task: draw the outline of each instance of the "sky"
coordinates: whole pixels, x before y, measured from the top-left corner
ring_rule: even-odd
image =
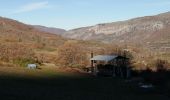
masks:
[[[103,23],[119,21],[127,20],[132,18],[144,16],[154,15],[170,11],[170,0],[0,0],[0,16],[9,18],[14,19],[27,24],[36,25],[41,25],[45,26],[50,27],[62,28],[67,30],[76,28],[94,25],[101,23]]]

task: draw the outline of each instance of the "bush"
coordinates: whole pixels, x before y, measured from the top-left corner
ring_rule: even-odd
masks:
[[[149,68],[147,68],[147,69],[140,72],[140,76],[147,82],[151,82],[152,78],[152,73],[153,73],[151,69]]]
[[[164,69],[163,71],[163,69],[159,70],[161,69],[154,71],[149,68],[146,68],[148,69],[139,72],[135,71],[136,72],[139,74],[137,75],[143,78],[145,82],[155,84],[153,85],[161,86],[161,87],[166,85],[166,84],[169,80],[170,76],[170,72],[169,71]]]
[[[36,63],[36,61],[32,59],[15,59],[13,62],[13,63],[22,67],[25,67],[29,64]]]
[[[35,55],[33,51],[33,50],[28,47],[27,47],[24,45],[19,44],[15,43],[12,43],[8,44],[0,44],[0,60],[4,62],[11,63],[21,66],[25,66],[27,63],[31,63],[35,62]]]
[[[80,66],[85,66],[87,61],[88,61],[87,58],[86,52],[82,49],[84,48],[80,46],[82,45],[80,45],[75,41],[69,41],[67,42],[63,45],[58,48],[58,53],[56,61],[56,63],[61,65],[62,66],[72,67],[82,65]]]
[[[168,68],[168,61],[159,59],[157,61],[156,59],[156,64],[155,64],[157,71],[157,72],[166,71]]]

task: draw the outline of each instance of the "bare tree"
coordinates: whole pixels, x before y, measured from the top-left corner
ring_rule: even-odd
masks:
[[[58,63],[62,65],[62,66],[66,66],[71,67],[78,65],[78,66],[82,66],[86,64],[87,60],[86,52],[82,49],[84,48],[80,46],[82,45],[80,45],[75,41],[67,41],[66,43],[58,48],[58,53],[56,63]]]

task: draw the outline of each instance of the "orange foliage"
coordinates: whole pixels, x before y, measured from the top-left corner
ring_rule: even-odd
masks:
[[[34,51],[33,53],[32,49],[29,48],[19,44],[15,43],[11,43],[9,44],[0,44],[0,59],[3,61],[7,62],[11,62],[17,59],[33,59],[34,57]]]
[[[84,49],[80,47],[82,46],[75,41],[67,41],[64,45],[60,46],[58,50],[58,54],[56,62],[63,65],[64,66],[71,66],[69,67],[78,66],[84,66],[86,64],[87,60],[87,56],[84,50],[82,50]]]

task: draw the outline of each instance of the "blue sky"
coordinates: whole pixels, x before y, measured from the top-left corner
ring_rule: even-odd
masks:
[[[50,27],[54,27],[68,29],[72,29],[74,28],[86,26],[93,25],[100,23],[119,21],[125,20],[133,18],[142,16],[153,15],[170,11],[170,0],[0,0],[0,16],[11,18],[17,20],[18,20],[27,24],[42,25]]]

